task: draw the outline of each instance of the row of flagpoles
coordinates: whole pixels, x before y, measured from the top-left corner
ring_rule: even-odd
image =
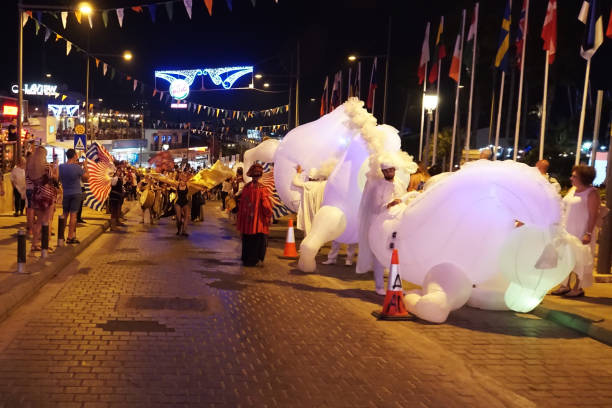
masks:
[[[193,0],[173,0],[171,1],[165,1],[126,7],[96,10],[96,13],[99,13],[105,28],[109,27],[110,16],[116,16],[117,22],[120,28],[123,28],[124,20],[127,11],[136,15],[141,14],[145,14],[145,10],[147,10],[152,22],[155,23],[157,18],[157,10],[163,7],[166,11],[169,22],[173,20],[175,3],[183,3],[187,15],[191,20],[192,16]],[[82,24],[85,15],[91,29],[93,29],[92,13],[85,14],[80,10],[72,10],[68,11],[43,11],[61,20],[63,28],[66,29],[69,16],[73,16],[75,21],[79,24]],[[203,0],[210,17],[213,13],[213,0]],[[227,8],[231,13],[233,10],[233,0],[225,0]],[[256,0],[249,0],[254,8],[256,5]],[[40,21],[42,15],[42,11],[37,13]],[[274,0],[276,4],[279,0]]]
[[[331,94],[329,91],[329,77],[325,78],[320,106],[320,117],[332,111],[337,107],[342,104],[343,98],[342,88],[343,84],[342,70],[334,74],[334,79],[332,85]],[[354,97],[361,99],[361,85],[362,63],[358,61],[354,74],[351,66],[348,71],[347,98]],[[378,58],[374,56],[366,101],[366,108],[374,113],[377,84],[376,78]]]
[[[578,18],[585,26],[585,32],[580,54],[586,61],[586,67],[582,107],[575,160],[579,164],[584,126],[587,91],[592,57],[604,40],[603,23],[603,16],[598,7],[598,0],[584,0]],[[543,101],[540,135],[539,158],[543,159],[543,152],[546,127],[546,109],[548,89],[548,68],[554,61],[557,48],[557,0],[549,0],[541,34],[543,48],[546,52]],[[426,26],[418,72],[419,84],[423,84],[423,93],[426,94],[427,82],[436,83],[436,96],[439,97],[440,89],[441,62],[446,56],[446,50],[442,38],[444,30],[444,19],[442,15],[435,40],[435,55],[427,76],[430,59],[430,22]],[[499,140],[505,76],[509,66],[511,12],[512,4],[511,0],[506,2],[494,64],[501,73],[501,77],[493,156],[496,161]],[[514,140],[513,159],[517,158],[519,132],[521,116],[522,94],[524,78],[525,53],[530,1],[524,0],[515,43],[520,72],[518,102]],[[449,75],[456,83],[455,107],[450,154],[450,172],[453,169],[455,144],[459,109],[459,94],[461,87],[461,68],[463,56],[466,11],[463,9],[461,29],[456,39]],[[467,42],[472,42],[472,62],[465,147],[466,155],[469,150],[471,131],[477,44],[479,3],[475,3],[470,26],[468,30]],[[438,130],[439,109],[436,108],[434,122],[433,154],[432,165],[436,160],[436,149]],[[422,107],[418,160],[430,152],[423,152],[423,134],[425,111]],[[606,33],[612,39],[612,10]]]
[[[135,93],[139,86],[141,93],[144,93],[146,87],[152,89],[152,97],[156,97],[159,93],[159,101],[170,104],[173,100],[168,92],[160,91],[147,85],[143,82],[119,71],[110,64],[90,55],[89,53],[50,28],[38,19],[39,16],[34,17],[31,12],[25,11],[23,21],[24,28],[30,19],[34,21],[35,25],[35,34],[38,35],[42,26],[45,30],[44,35],[44,42],[46,43],[52,35],[55,39],[55,43],[61,40],[66,43],[66,56],[68,56],[72,50],[83,53],[86,57],[94,60],[96,68],[101,70],[102,76],[108,76],[110,80],[114,80],[115,76],[118,74],[120,78],[132,83],[132,89]],[[289,105],[284,105],[262,110],[234,110],[209,106],[185,101],[187,104],[187,110],[199,115],[204,114],[212,118],[221,118],[224,125],[226,120],[233,120],[245,122],[254,118],[265,118],[287,113],[289,109]],[[57,94],[55,98],[60,98],[62,102],[67,99],[69,95],[63,94]],[[278,129],[284,129],[282,125],[271,125]]]

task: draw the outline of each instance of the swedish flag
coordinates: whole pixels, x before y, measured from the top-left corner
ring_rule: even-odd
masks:
[[[499,40],[499,44],[495,59],[495,67],[503,71],[507,72],[508,68],[508,55],[510,40],[511,10],[512,5],[511,0],[507,0],[507,2],[502,23]]]

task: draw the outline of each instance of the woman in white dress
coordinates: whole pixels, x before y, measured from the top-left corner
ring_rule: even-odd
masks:
[[[593,282],[592,268],[593,266],[592,257],[595,241],[594,230],[598,218],[600,203],[599,191],[591,185],[596,175],[594,168],[586,165],[581,165],[573,167],[571,177],[572,187],[563,199],[563,224],[568,232],[576,237],[586,246],[585,250],[586,256],[590,258],[590,262],[585,262],[585,267],[573,271],[576,276],[576,285],[570,289],[570,277],[561,283],[560,288],[552,292],[553,295],[563,295],[567,297],[577,297],[585,295],[583,288],[591,286]]]

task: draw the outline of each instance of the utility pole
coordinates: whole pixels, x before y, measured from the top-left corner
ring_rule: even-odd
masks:
[[[387,110],[387,97],[388,93],[389,71],[391,44],[392,20],[392,16],[389,16],[388,23],[387,51],[385,69],[385,79],[384,92],[383,107],[383,111],[382,122],[386,124]]]
[[[14,155],[15,159],[15,163],[19,163],[21,156],[21,139],[23,124],[23,115],[24,117],[23,108],[23,14],[22,3],[19,1],[18,8],[18,48],[18,102],[17,125],[17,134],[16,151]]]

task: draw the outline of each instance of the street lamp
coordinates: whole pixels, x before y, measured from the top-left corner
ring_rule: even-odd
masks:
[[[263,76],[262,74],[258,73],[257,75],[256,73],[254,77],[257,79],[261,79]]]
[[[47,73],[46,76],[47,78],[51,78],[52,75],[49,73]]]
[[[426,137],[424,157],[424,164],[427,168],[429,161],[429,149],[430,141],[431,123],[433,116],[433,110],[437,109],[438,101],[438,96],[434,94],[423,94],[423,106],[427,113],[427,120]]]
[[[89,15],[91,14],[93,10],[91,5],[87,2],[82,2],[78,4],[78,9],[82,14]]]
[[[349,55],[348,58],[349,61],[352,62],[356,60],[357,60],[357,56],[353,55]]]
[[[270,84],[266,82],[266,83],[263,84],[264,87],[267,88],[271,85]]]
[[[123,59],[127,61],[131,61],[133,57],[131,51],[127,50],[123,52]]]

